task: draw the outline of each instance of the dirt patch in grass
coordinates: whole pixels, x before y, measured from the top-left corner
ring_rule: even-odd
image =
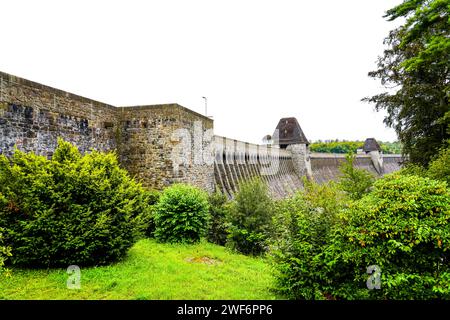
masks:
[[[190,257],[186,259],[185,260],[190,263],[200,263],[210,265],[216,265],[222,263],[222,261],[205,256],[201,257]]]

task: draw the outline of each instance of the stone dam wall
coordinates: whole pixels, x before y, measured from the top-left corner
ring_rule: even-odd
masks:
[[[296,174],[292,157],[292,153],[284,149],[263,145],[259,145],[248,143],[219,136],[214,136],[215,148],[215,152],[214,171],[216,187],[230,198],[238,191],[239,182],[250,179],[254,177],[259,177],[267,183],[270,192],[276,198],[286,197],[292,194],[297,190],[302,187],[301,177]]]
[[[215,136],[215,159],[214,170],[216,187],[231,198],[238,190],[239,182],[257,176],[261,177],[267,184],[271,193],[274,198],[282,198],[291,195],[303,187],[303,177],[307,177],[319,183],[325,183],[331,180],[337,180],[341,174],[339,167],[345,160],[345,154],[331,154],[309,153],[306,145],[303,147],[283,149],[247,143],[218,136]],[[370,155],[358,154],[353,165],[359,169],[367,170],[375,176],[381,176],[399,170],[403,159],[401,155],[382,155],[382,172],[377,171],[377,166]]]
[[[312,175],[315,181],[322,183],[332,180],[337,180],[341,174],[339,168],[339,167],[345,160],[345,154],[331,154],[311,153],[311,163]],[[358,154],[355,159],[354,166],[359,169],[367,170],[375,176],[379,176],[399,170],[401,168],[402,156],[398,155],[382,155],[383,163],[383,172],[378,172],[370,155]]]
[[[276,198],[286,197],[302,187],[302,180],[305,176],[320,183],[337,179],[339,175],[339,166],[345,159],[344,155],[311,154],[306,143],[291,144],[285,149],[272,145],[257,145],[213,135],[214,124],[211,119],[177,104],[117,107],[53,88],[8,74],[0,72],[0,153],[11,156],[15,146],[21,150],[51,157],[55,149],[58,136],[76,145],[83,152],[95,150],[116,152],[123,167],[149,188],[159,189],[176,182],[190,183],[210,192],[217,188],[231,198],[238,190],[239,182],[257,176],[267,182],[271,194]],[[395,155],[383,155],[372,153],[368,155],[357,155],[356,166],[367,170],[378,176],[398,170],[401,166],[402,157]]]

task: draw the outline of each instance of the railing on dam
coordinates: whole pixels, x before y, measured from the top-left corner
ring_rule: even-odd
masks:
[[[302,184],[300,178],[295,174],[292,162],[292,157],[291,153],[283,149],[268,145],[258,145],[244,142],[219,136],[214,136],[215,154],[214,170],[216,187],[231,199],[238,190],[240,182],[255,177],[259,177],[266,182],[272,195],[277,198],[284,197],[296,191]]]

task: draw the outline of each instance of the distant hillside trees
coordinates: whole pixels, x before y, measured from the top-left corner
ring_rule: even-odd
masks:
[[[319,140],[311,144],[310,147],[311,152],[326,153],[337,153],[341,154],[354,153],[359,149],[363,147],[365,141],[347,141],[331,140],[323,141]],[[384,142],[378,141],[382,150],[384,154],[401,154],[401,142]]]

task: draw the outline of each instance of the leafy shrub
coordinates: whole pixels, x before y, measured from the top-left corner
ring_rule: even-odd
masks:
[[[8,272],[8,270],[4,268],[5,262],[11,255],[11,248],[9,247],[3,246],[3,240],[2,229],[0,229],[0,276],[1,276],[3,272]],[[1,193],[0,196],[1,198]]]
[[[154,233],[156,228],[155,221],[154,222],[155,216],[156,206],[160,198],[161,194],[158,190],[149,190],[145,192],[145,201],[147,208],[146,212],[147,214],[143,216],[143,221],[142,225],[144,226],[143,234],[146,236],[151,238],[154,237]]]
[[[307,299],[419,299],[450,298],[450,252],[450,193],[445,183],[419,177],[394,174],[375,181],[373,190],[360,200],[350,203],[348,208],[341,211],[335,221],[321,235],[317,236],[315,230],[325,230],[317,227],[323,223],[311,214],[311,208],[299,201],[290,200],[283,206],[284,210],[280,213],[284,219],[287,231],[281,234],[274,252],[279,290],[292,298]],[[379,290],[368,290],[367,283],[369,276],[366,269],[371,266],[377,266],[381,272],[381,286]]]
[[[201,237],[205,236],[207,231],[210,218],[209,213],[208,197],[205,192],[193,186],[182,184],[174,184],[163,191],[155,211],[155,238],[162,242],[169,242],[173,243],[180,242],[193,243],[199,241]]]
[[[227,197],[223,193],[219,192],[215,192],[209,196],[209,209],[211,220],[209,228],[207,237],[208,241],[220,245],[225,245],[227,241],[228,231],[228,225],[229,205]]]
[[[450,146],[446,146],[448,147],[440,150],[438,154],[435,155],[429,164],[428,169],[420,165],[409,163],[401,170],[401,174],[406,175],[414,175],[424,177],[428,177],[432,179],[437,180],[446,181],[448,186],[450,186]],[[450,140],[448,143],[450,144]]]
[[[275,212],[274,223],[276,231],[271,253],[275,267],[275,275],[278,291],[286,297],[294,299],[326,299],[326,293],[324,289],[324,279],[328,279],[322,254],[330,243],[330,236],[338,218],[338,214],[346,205],[346,199],[335,183],[319,184],[304,180],[305,189],[297,193],[294,197],[285,199],[277,202]]]
[[[346,161],[340,166],[340,170],[342,174],[339,180],[339,184],[341,189],[347,193],[349,197],[355,200],[359,199],[367,193],[373,184],[374,178],[372,174],[365,170],[355,168],[354,165],[355,155],[350,153],[346,155]]]
[[[147,193],[147,204],[151,206],[156,205],[158,202],[161,196],[161,194],[159,191],[155,190],[148,190]]]
[[[322,212],[332,220],[340,210],[346,205],[347,201],[347,197],[345,193],[341,190],[339,184],[333,181],[321,184],[315,182],[304,178],[303,181],[304,189],[301,193],[304,200],[308,202],[309,206],[317,210]]]
[[[450,233],[450,193],[444,183],[415,176],[402,176],[395,174],[376,182],[373,191],[354,205],[345,217],[346,223],[342,233],[346,248],[341,254],[348,266],[352,268],[354,279],[353,287],[346,294],[352,295],[359,291],[371,298],[392,299],[415,299],[450,298],[450,267],[449,263]],[[381,270],[381,290],[360,291],[367,278],[366,268],[371,265],[378,265]]]
[[[409,163],[407,163],[398,173],[401,175],[408,175],[417,176],[426,177],[427,173],[427,171],[423,166],[415,164]]]
[[[437,156],[430,162],[427,174],[427,176],[433,179],[439,180],[446,181],[448,186],[450,186],[450,140],[448,145],[448,147],[441,150]]]
[[[239,183],[239,191],[236,196],[234,204],[230,207],[230,232],[227,244],[232,248],[244,254],[258,255],[266,251],[272,225],[273,206],[272,201],[269,195],[267,186],[259,177]]]
[[[28,154],[16,150],[11,159],[0,155],[0,191],[4,197],[0,204],[0,227],[4,229],[4,239],[6,244],[13,247],[13,256],[9,259],[13,265],[41,267],[66,266],[73,264],[82,265],[100,265],[115,261],[124,256],[144,227],[143,223],[147,208],[145,201],[145,193],[141,186],[130,178],[126,171],[120,168],[115,154],[94,151],[82,157],[77,148],[59,139],[53,158],[50,160],[32,153]]]

